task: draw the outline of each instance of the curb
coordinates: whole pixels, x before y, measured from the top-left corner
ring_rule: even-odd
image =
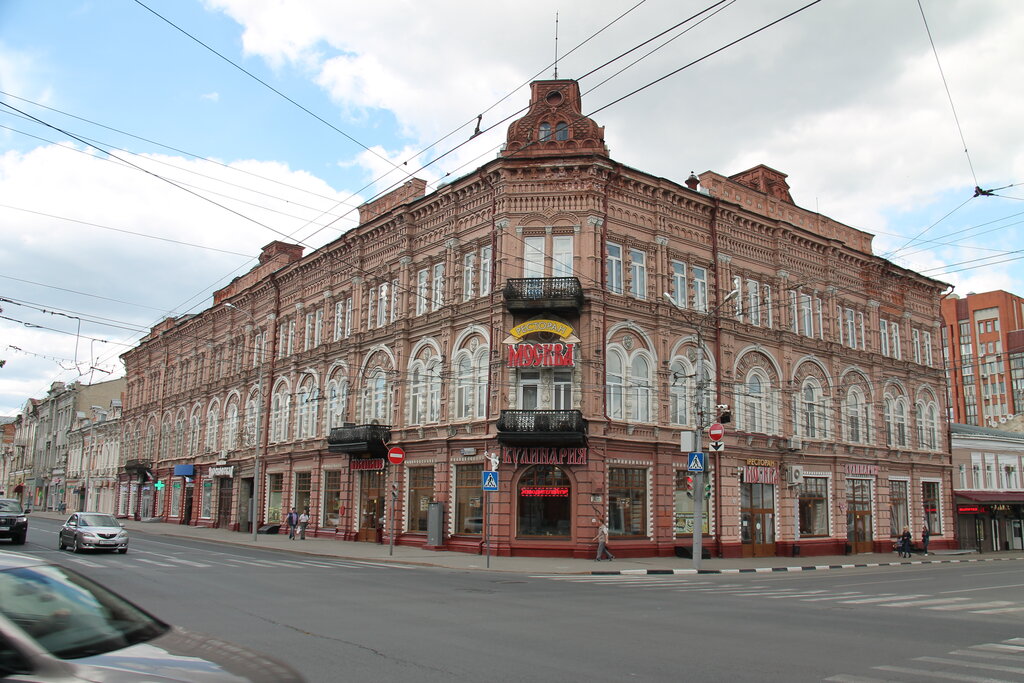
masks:
[[[905,566],[939,564],[971,563],[1020,560],[1024,558],[1011,557],[993,558],[951,559],[947,560],[918,560],[905,562],[860,563],[777,567],[721,569],[657,569],[647,570],[641,569],[611,570],[607,571],[597,570],[588,573],[597,576],[620,575],[681,575],[714,574],[779,573],[809,571],[822,571],[857,568],[894,567]]]

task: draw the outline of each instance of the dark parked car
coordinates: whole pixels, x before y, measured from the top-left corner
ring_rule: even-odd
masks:
[[[72,514],[58,532],[58,548],[62,550],[69,546],[77,553],[87,549],[92,550],[115,550],[123,554],[127,552],[129,539],[127,532],[113,516],[105,513],[80,512]]]
[[[27,535],[28,525],[27,515],[31,509],[22,506],[21,502],[15,499],[0,498],[0,539],[10,539],[12,543],[20,545],[25,543]]]
[[[216,682],[285,683],[302,682],[302,677],[288,666],[240,646],[168,625],[125,599],[72,570],[46,563],[27,554],[0,552],[0,679],[44,683],[102,681],[110,683],[187,681],[191,683],[212,683]]]

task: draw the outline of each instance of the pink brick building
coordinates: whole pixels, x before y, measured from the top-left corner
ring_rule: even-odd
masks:
[[[260,442],[259,522],[279,522],[289,507],[311,508],[313,533],[349,541],[387,541],[479,553],[488,527],[492,551],[504,555],[590,556],[598,524],[608,522],[613,552],[620,556],[672,555],[690,546],[695,491],[689,491],[683,437],[730,407],[722,451],[708,452],[704,547],[721,556],[887,551],[903,526],[933,528],[932,548],[955,546],[938,301],[947,286],[871,254],[871,235],[795,205],[784,174],[763,165],[729,177],[709,171],[679,183],[619,164],[606,151],[603,128],[582,114],[578,85],[571,80],[535,81],[528,113],[511,125],[500,157],[430,193],[418,179],[360,208],[360,225],[314,254],[278,241],[267,245],[258,266],[216,294],[209,310],[163,323],[123,357],[127,368],[125,487],[163,486],[122,512],[248,530],[257,436]],[[486,499],[480,483],[492,455],[498,460],[498,491]],[[389,465],[385,453],[392,444],[405,449],[404,463]]]

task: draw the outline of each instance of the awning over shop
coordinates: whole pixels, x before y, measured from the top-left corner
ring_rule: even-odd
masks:
[[[1017,492],[1003,491],[956,491],[955,495],[965,499],[977,502],[1000,503],[1024,503],[1024,491]]]

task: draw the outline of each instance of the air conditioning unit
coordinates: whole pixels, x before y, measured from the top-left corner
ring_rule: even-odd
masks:
[[[803,448],[802,438],[794,436],[786,439],[786,448],[791,451],[797,451]]]
[[[786,468],[786,480],[789,485],[795,485],[802,484],[804,479],[804,474],[802,466],[796,465],[792,465]]]

